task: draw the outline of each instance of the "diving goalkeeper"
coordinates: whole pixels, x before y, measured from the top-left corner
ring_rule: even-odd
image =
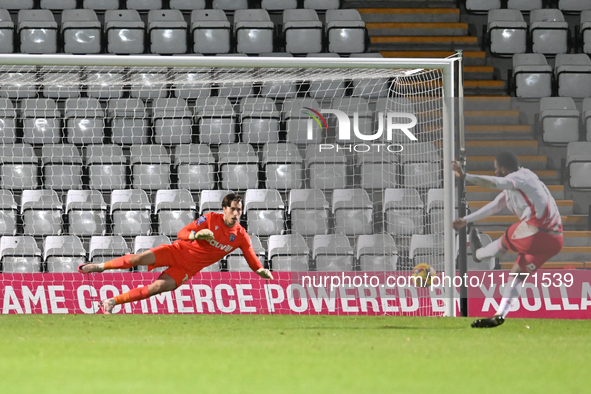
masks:
[[[517,259],[511,270],[516,276],[505,289],[499,308],[492,318],[474,320],[471,327],[480,328],[495,327],[503,323],[515,299],[520,296],[523,282],[527,277],[526,273],[533,273],[553,256],[559,253],[563,245],[563,231],[561,217],[556,202],[545,185],[533,171],[519,166],[518,156],[510,152],[502,152],[495,157],[494,166],[496,176],[482,176],[467,174],[457,162],[451,163],[456,176],[478,186],[503,190],[494,200],[475,212],[462,218],[455,219],[452,224],[454,229],[458,230],[471,223],[492,215],[507,207],[519,218],[519,222],[511,225],[502,237],[483,247],[477,229],[472,227],[469,240],[474,261],[479,262],[484,259],[503,256],[510,249],[517,252]]]
[[[225,196],[222,202],[223,214],[210,212],[202,216],[179,231],[177,236],[178,240],[171,244],[164,244],[148,250],[137,255],[129,254],[101,264],[81,264],[78,268],[79,272],[85,274],[112,269],[127,269],[139,265],[147,265],[150,270],[156,267],[168,267],[153,283],[147,286],[133,289],[128,292],[100,302],[99,307],[106,314],[110,314],[115,305],[142,300],[161,293],[174,290],[192,277],[204,268],[215,263],[237,248],[241,248],[244,256],[251,269],[264,279],[273,279],[271,272],[262,266],[253,249],[250,238],[246,231],[238,222],[242,212],[242,199],[239,195],[231,193]]]

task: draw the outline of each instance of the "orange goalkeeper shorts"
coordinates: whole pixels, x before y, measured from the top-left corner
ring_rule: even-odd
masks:
[[[156,267],[168,267],[164,272],[174,279],[178,287],[188,280],[204,268],[216,262],[207,262],[200,253],[184,245],[184,242],[176,242],[169,244],[165,244],[149,249],[155,254],[156,260],[154,265],[149,266],[149,271]]]

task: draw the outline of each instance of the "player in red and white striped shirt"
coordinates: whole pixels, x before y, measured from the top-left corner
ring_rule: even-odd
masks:
[[[560,252],[563,244],[562,221],[556,202],[545,185],[533,171],[519,166],[517,155],[509,152],[502,152],[495,157],[494,165],[496,176],[483,176],[467,174],[457,162],[452,162],[452,168],[458,177],[478,186],[495,189],[503,190],[494,200],[477,211],[462,218],[455,219],[452,225],[454,229],[458,230],[471,223],[492,215],[507,207],[519,218],[519,222],[510,226],[503,236],[485,247],[482,246],[478,232],[474,227],[470,234],[470,243],[473,258],[477,263],[484,259],[503,256],[510,249],[518,252],[517,259],[510,272],[517,274],[516,279],[511,281],[511,286],[507,286],[497,312],[492,318],[475,320],[471,327],[495,327],[503,323],[514,300],[520,295],[523,282],[527,276],[521,274],[534,272],[553,256]]]

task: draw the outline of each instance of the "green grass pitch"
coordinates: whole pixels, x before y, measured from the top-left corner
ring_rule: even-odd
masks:
[[[0,393],[11,394],[36,393],[99,393],[103,394],[144,393],[358,393],[591,393],[588,363],[591,352],[591,321],[577,321],[528,319],[508,319],[503,326],[493,329],[473,329],[469,326],[472,319],[451,318],[251,315],[247,316],[176,315],[148,316],[126,315],[109,316],[98,315],[31,315],[0,317]]]

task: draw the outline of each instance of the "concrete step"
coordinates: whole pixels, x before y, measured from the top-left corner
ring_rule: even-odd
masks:
[[[535,170],[534,173],[536,173],[542,182],[543,182],[547,185],[557,185],[561,184],[560,176],[559,171],[553,170]],[[495,172],[492,170],[483,170],[479,171],[471,171],[472,174],[478,175],[482,175],[495,176]]]
[[[591,247],[591,231],[564,231],[563,236],[564,242],[564,246],[572,247],[576,246],[581,247]],[[483,231],[483,233],[488,235],[494,240],[499,238],[503,236],[504,231]],[[591,260],[591,257],[587,260]]]
[[[455,51],[447,51],[435,50],[431,51],[423,50],[381,50],[379,51],[385,58],[444,58],[455,55]],[[484,66],[486,62],[486,54],[482,51],[463,51],[464,66]]]
[[[499,94],[506,94],[506,82],[502,80],[464,80],[464,90],[466,95],[476,95]]]
[[[533,139],[533,131],[531,125],[496,125],[474,124],[474,125],[465,125],[465,132],[466,140],[501,140],[508,139],[512,140],[521,139]]]
[[[538,141],[534,140],[481,140],[475,141],[471,140],[466,142],[466,151],[468,155],[495,155],[503,151],[509,151],[519,155],[538,155]]]
[[[560,253],[552,257],[547,261],[551,262],[585,262],[590,260],[591,252],[591,247],[563,247]],[[510,250],[509,252],[500,258],[500,262],[515,262],[517,252]]]
[[[468,36],[468,23],[452,23],[412,22],[393,22],[365,23],[370,37],[377,36]]]
[[[519,110],[488,110],[466,111],[465,109],[464,114],[465,124],[468,125],[518,125],[520,121],[520,114]]]
[[[493,201],[500,192],[499,190],[484,188],[477,186],[473,186],[471,185],[466,187],[466,191],[467,193],[466,197],[468,201]],[[555,200],[565,200],[564,185],[547,185],[548,188],[552,196]]]
[[[492,80],[494,77],[494,67],[490,66],[464,66],[464,81],[479,80]]]
[[[479,228],[486,228],[486,230],[506,230],[511,225],[518,222],[520,220],[514,215],[508,215],[504,216],[500,215],[501,216],[493,216],[477,221],[476,224]],[[588,215],[562,215],[563,228],[567,230],[586,230],[588,223]]]
[[[484,155],[480,156],[467,156],[467,171],[476,170],[490,170],[493,165],[494,160],[494,156],[487,156]],[[547,157],[543,155],[519,155],[518,157],[521,166],[528,168],[532,170],[541,170],[546,168]]]
[[[397,50],[455,50],[453,49],[475,50],[479,49],[478,37],[470,36],[375,36],[370,38],[370,51]]]
[[[559,209],[560,215],[573,215],[573,207],[574,205],[573,200],[557,200],[556,202]],[[473,212],[481,208],[491,201],[470,201],[469,206],[472,212]],[[506,207],[496,214],[496,216],[508,216],[514,214]]]
[[[465,96],[463,102],[465,111],[474,111],[493,110],[498,111],[511,110],[511,97],[506,95],[502,96]],[[464,67],[465,69],[469,67]]]
[[[460,20],[460,10],[456,8],[368,8],[358,8],[363,20],[367,23],[399,23],[403,22],[434,23],[458,23]],[[372,3],[363,1],[365,6]]]

